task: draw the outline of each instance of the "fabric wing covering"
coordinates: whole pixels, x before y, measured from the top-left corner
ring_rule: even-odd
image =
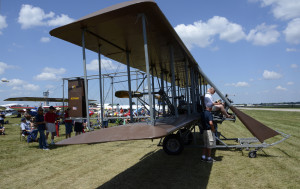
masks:
[[[277,135],[279,135],[279,133],[261,123],[261,122],[258,121],[234,107],[231,107],[231,109],[241,121],[252,134],[254,136],[262,143],[264,142],[264,140],[268,139]]]

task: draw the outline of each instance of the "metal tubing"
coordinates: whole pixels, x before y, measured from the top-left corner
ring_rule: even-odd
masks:
[[[132,106],[132,96],[131,83],[130,68],[129,56],[129,52],[127,50],[126,55],[127,67],[128,83],[129,97],[130,113],[130,123],[134,122],[133,121],[133,117]]]
[[[86,66],[86,62],[85,45],[85,28],[83,28],[82,31],[82,46],[83,60],[84,76],[85,93],[86,109],[87,122],[87,126],[89,130],[91,129],[90,126],[89,108],[88,93],[87,76]]]
[[[114,104],[113,103],[113,77],[111,77],[111,81],[112,91],[112,111],[114,114],[113,108]]]
[[[146,71],[147,77],[148,91],[149,103],[150,107],[154,107],[153,106],[152,97],[151,89],[150,74],[149,60],[148,53],[147,35],[146,30],[146,21],[145,16],[146,15],[142,14],[142,20],[143,30],[144,48],[145,55]],[[150,109],[150,119],[151,125],[154,125],[153,113],[153,109],[151,108]]]
[[[200,103],[200,99],[199,86],[199,79],[198,74],[200,73],[196,72],[195,74],[195,78],[196,80],[195,81],[196,89],[195,93],[196,91],[196,111],[197,109],[197,108]]]
[[[63,80],[63,86],[62,84],[63,90],[63,106],[62,110],[63,108],[63,114],[65,110],[64,109],[65,105],[64,100],[65,102],[64,93],[64,78]]]
[[[164,91],[164,74],[162,69],[161,74],[161,89],[160,90]],[[163,116],[164,118],[166,113],[165,110],[165,101],[162,101],[163,111]]]
[[[192,67],[190,67],[190,71],[191,83],[191,94],[192,108],[192,112],[195,113],[196,111],[195,104],[196,106],[195,99],[195,93],[194,78],[194,72]]]
[[[153,104],[154,106],[150,108],[154,109],[153,110],[153,117],[154,115],[153,119],[155,120],[156,114],[155,109],[155,96],[154,93],[152,97],[153,99]],[[155,89],[154,88],[154,73],[153,75],[154,71],[154,67],[152,65],[151,69],[152,79],[152,87],[153,93]]]
[[[100,102],[101,118],[101,125],[103,128],[103,114],[104,116],[103,107],[103,103],[102,88],[102,80],[101,75],[102,77],[101,62],[101,53],[100,44],[99,46],[98,56],[99,72],[99,80],[100,96]]]
[[[172,94],[172,101],[175,111],[175,117],[178,117],[178,115],[177,102],[175,98],[176,94],[175,78],[174,63],[174,51],[172,46],[170,46],[170,68],[172,76],[171,78]]]
[[[185,85],[186,89],[186,99],[187,103],[188,107],[187,105],[188,111],[188,115],[192,114],[191,113],[191,110],[189,100],[190,99],[189,96],[188,80],[188,69],[187,64],[188,64],[186,59],[185,64],[185,72],[186,86]]]

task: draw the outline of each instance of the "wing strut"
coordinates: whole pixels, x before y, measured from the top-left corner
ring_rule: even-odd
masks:
[[[149,61],[148,50],[147,38],[146,27],[146,19],[144,14],[141,14],[142,20],[143,32],[144,46],[145,58],[146,68],[147,80],[148,88],[149,104],[151,108],[150,109],[150,119],[151,125],[154,125],[154,120],[153,111],[152,106],[153,108],[152,95],[151,90],[150,73]]]
[[[85,98],[86,104],[85,102],[86,108],[87,124],[88,129],[91,130],[90,125],[89,109],[88,92],[87,78],[86,63],[85,45],[85,28],[83,28],[82,31],[82,46],[83,60],[84,76],[84,82],[85,88],[84,86],[85,92]]]

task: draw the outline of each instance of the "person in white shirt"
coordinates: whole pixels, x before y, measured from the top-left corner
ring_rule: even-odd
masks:
[[[228,118],[233,118],[233,116],[229,115],[226,111],[224,107],[224,104],[219,102],[214,102],[212,95],[215,93],[215,90],[212,86],[211,89],[210,87],[205,95],[204,102],[206,107],[211,107],[212,105],[212,111],[218,111],[220,110],[225,117]]]
[[[22,131],[22,136],[29,135],[31,130],[29,123],[26,121],[26,118],[23,118],[22,117],[20,126]]]

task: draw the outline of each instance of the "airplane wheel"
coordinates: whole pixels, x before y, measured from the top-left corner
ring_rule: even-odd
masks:
[[[174,134],[170,134],[164,138],[163,145],[163,150],[169,155],[176,155],[181,153],[184,148],[183,141],[178,135]]]
[[[183,143],[184,145],[188,145],[192,143],[193,139],[193,134],[190,130],[186,129],[182,129],[175,134],[178,135],[180,138],[180,132],[186,136],[182,137]]]
[[[257,156],[256,151],[250,151],[248,155],[249,158],[256,158]]]

